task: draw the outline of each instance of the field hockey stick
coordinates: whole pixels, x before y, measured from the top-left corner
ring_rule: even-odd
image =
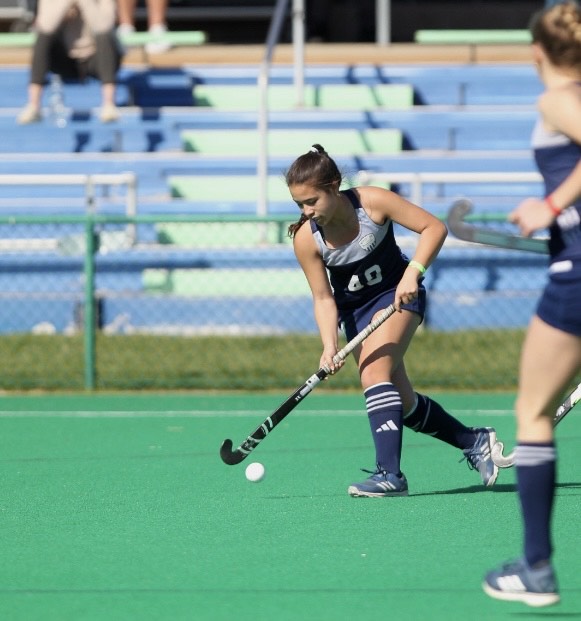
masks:
[[[331,373],[330,369],[324,366],[311,376],[269,416],[263,422],[239,447],[232,451],[233,443],[230,439],[225,439],[220,449],[220,456],[224,463],[231,465],[235,465],[243,461],[270,432],[323,380]],[[395,312],[395,307],[392,303],[380,313],[374,320],[343,347],[333,358],[334,364],[342,361],[373,332]]]
[[[556,427],[575,406],[581,399],[581,382],[568,396],[565,400],[559,407],[553,419],[553,427]],[[503,453],[504,446],[502,442],[496,442],[491,450],[491,457],[496,466],[503,468],[508,468],[513,466],[515,461],[515,450],[504,457]]]
[[[488,245],[500,248],[525,251],[542,254],[548,254],[548,248],[545,240],[512,235],[489,227],[480,227],[468,223],[464,220],[473,210],[473,203],[467,199],[461,199],[454,202],[447,215],[447,226],[454,236],[462,240],[475,243]]]

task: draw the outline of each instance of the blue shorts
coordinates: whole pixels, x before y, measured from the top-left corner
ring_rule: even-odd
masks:
[[[552,262],[549,268],[549,281],[544,290],[536,311],[539,318],[552,327],[576,336],[581,336],[581,261],[577,259]]]
[[[370,323],[374,315],[394,302],[395,296],[395,288],[385,291],[367,302],[359,308],[339,311],[339,320],[346,337],[348,341],[352,339]],[[418,291],[418,296],[412,303],[402,305],[402,308],[417,313],[420,317],[420,322],[424,319],[426,304],[426,291],[424,286],[420,285]]]

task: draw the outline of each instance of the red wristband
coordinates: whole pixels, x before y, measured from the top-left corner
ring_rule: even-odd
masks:
[[[545,198],[545,202],[555,217],[559,216],[561,212],[561,210],[556,207],[554,203],[551,195],[549,195]]]

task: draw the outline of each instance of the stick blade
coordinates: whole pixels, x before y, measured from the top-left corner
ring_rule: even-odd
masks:
[[[447,226],[451,233],[460,240],[504,249],[548,254],[547,239],[525,237],[496,229],[488,226],[476,226],[464,220],[474,211],[474,204],[468,199],[460,199],[454,202],[447,215]]]
[[[447,222],[449,230],[459,239],[466,241],[474,242],[474,234],[473,227],[464,222],[464,218],[472,212],[474,208],[473,203],[467,199],[459,199],[454,202],[448,213]]]
[[[503,454],[504,446],[503,442],[497,441],[493,446],[491,450],[491,456],[492,460],[497,467],[502,468],[509,468],[514,466],[515,458],[515,454],[514,450],[507,455],[506,456]]]
[[[220,456],[223,462],[228,465],[234,465],[238,464],[243,461],[246,457],[246,455],[240,451],[232,450],[233,445],[232,440],[226,439],[222,444],[220,451]]]

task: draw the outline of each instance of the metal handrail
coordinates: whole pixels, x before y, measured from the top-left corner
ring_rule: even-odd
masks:
[[[270,23],[266,44],[265,54],[259,69],[258,82],[260,107],[258,116],[259,152],[257,167],[259,186],[259,195],[256,215],[263,216],[268,213],[268,194],[267,190],[268,164],[268,91],[269,73],[275,46],[278,42],[282,26],[288,7],[288,0],[277,0],[274,14]],[[302,105],[303,99],[304,69],[304,0],[293,0],[293,45],[295,52],[295,85],[297,89],[297,105]]]
[[[0,174],[0,186],[6,185],[27,186],[33,185],[50,186],[84,186],[86,207],[88,212],[94,211],[94,190],[96,186],[118,186],[127,185],[126,208],[126,213],[129,217],[137,214],[137,177],[135,173],[129,172],[123,173],[102,174]]]
[[[107,187],[112,186],[126,186],[125,207],[126,216],[134,218],[137,214],[137,175],[131,172],[110,174],[0,174],[0,186],[6,185],[15,186],[84,186],[84,194],[85,206],[87,214],[96,214],[95,188],[99,186]],[[136,229],[134,224],[128,224],[127,233],[127,239],[133,244],[136,239]]]
[[[410,184],[410,201],[421,206],[423,200],[423,185],[427,183],[535,183],[542,183],[542,176],[537,172],[427,172],[409,173],[397,172],[391,173],[367,171],[363,170],[358,173],[355,178],[355,185],[371,185],[375,183],[398,184]]]

